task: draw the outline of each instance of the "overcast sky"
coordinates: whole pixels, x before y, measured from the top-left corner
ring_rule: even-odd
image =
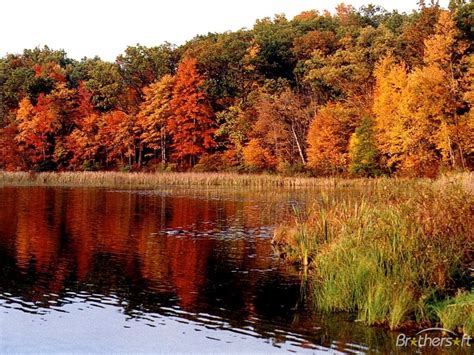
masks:
[[[284,12],[289,19],[304,10],[316,9],[321,10],[328,9],[332,11],[341,0],[182,0],[84,0],[77,1],[57,0],[1,0],[0,13],[0,56],[10,53],[20,53],[25,48],[47,45],[54,49],[65,49],[70,57],[77,59],[98,55],[104,59],[113,60],[129,45],[142,44],[148,46],[158,45],[166,41],[176,44],[181,44],[196,35],[251,27],[256,19]],[[396,9],[409,12],[416,8],[417,0],[372,0],[388,10]],[[346,0],[345,2],[357,8],[371,0]],[[449,0],[441,0],[440,5],[445,6]]]

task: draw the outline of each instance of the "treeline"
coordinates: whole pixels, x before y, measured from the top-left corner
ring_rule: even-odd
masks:
[[[8,55],[0,59],[0,170],[120,170],[273,171],[285,174],[305,172],[317,175],[348,175],[373,176],[383,174],[414,176],[433,176],[443,169],[474,169],[474,113],[471,109],[474,99],[474,4],[459,0],[452,0],[448,11],[433,3],[427,5],[421,2],[419,10],[409,14],[385,11],[382,7],[371,5],[358,9],[341,3],[334,13],[312,11],[304,12],[290,20],[281,15],[258,20],[252,29],[198,36],[179,47],[167,43],[151,48],[138,45],[127,48],[112,64],[97,57],[78,61],[67,57],[66,52],[45,47]]]

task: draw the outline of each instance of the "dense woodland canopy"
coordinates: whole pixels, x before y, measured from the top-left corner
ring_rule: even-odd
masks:
[[[410,176],[432,176],[447,169],[474,169],[474,52],[474,3],[461,0],[452,0],[449,9],[442,9],[435,3],[420,2],[419,10],[409,14],[387,11],[371,4],[358,9],[342,4],[333,12],[306,11],[289,20],[282,15],[258,20],[252,29],[198,36],[179,47],[166,43],[156,47],[131,46],[112,63],[97,58],[70,59],[63,50],[53,50],[47,47],[24,50],[23,54],[10,54],[0,59],[0,170],[120,170],[273,171],[285,174],[306,172],[315,175],[348,175],[371,176],[386,174]]]

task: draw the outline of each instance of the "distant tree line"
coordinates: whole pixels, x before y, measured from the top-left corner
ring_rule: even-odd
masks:
[[[10,54],[0,59],[0,170],[121,170],[272,171],[284,174],[343,175],[374,176],[382,174],[395,174],[407,176],[435,176],[440,170],[474,169],[474,53],[474,4],[459,0],[453,0],[447,10],[421,1],[419,10],[409,13],[388,12],[379,6],[370,5],[357,9],[341,3],[334,13],[313,11],[304,12],[289,20],[281,15],[256,21],[252,29],[198,36],[179,47],[166,43],[156,47],[133,46],[128,48],[112,63],[97,58],[69,59],[64,51],[45,48],[26,49],[22,54]]]

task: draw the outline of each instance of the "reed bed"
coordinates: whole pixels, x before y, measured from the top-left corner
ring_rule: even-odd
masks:
[[[362,186],[374,184],[378,180],[360,179],[322,178],[298,177],[285,177],[274,175],[259,175],[228,173],[199,173],[195,172],[177,173],[156,173],[102,172],[44,172],[40,173],[18,172],[0,172],[0,186],[68,186],[122,188],[141,189],[151,189],[166,186],[218,186],[241,187],[316,187],[347,186],[358,185]]]
[[[348,311],[357,313],[359,320],[371,325],[384,325],[394,329],[409,325],[437,324],[450,329],[474,335],[474,295],[472,287],[474,247],[474,197],[471,190],[472,176],[468,175],[446,178],[435,181],[417,180],[394,184],[389,181],[383,181],[367,190],[362,196],[355,199],[337,199],[330,195],[321,195],[307,211],[296,211],[294,223],[277,228],[274,239],[275,247],[281,255],[287,259],[307,266],[312,299],[315,308],[324,311]]]

